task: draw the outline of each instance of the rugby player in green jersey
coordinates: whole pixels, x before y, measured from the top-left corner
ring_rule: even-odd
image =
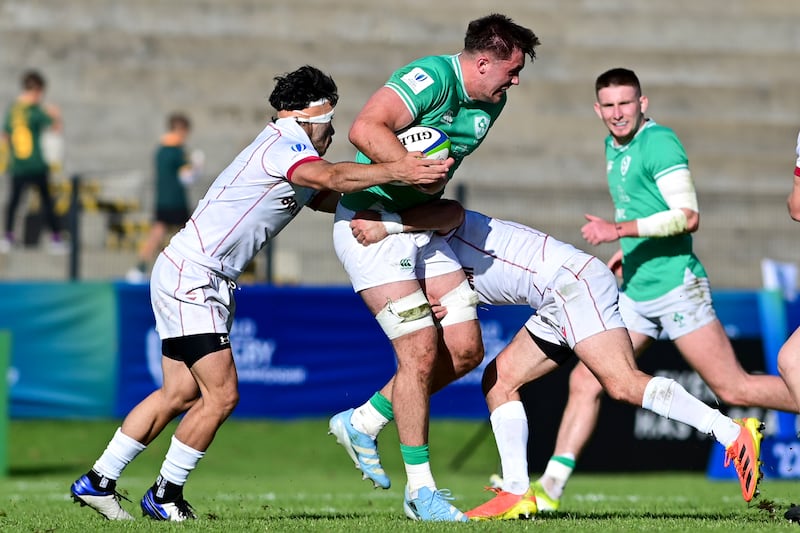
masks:
[[[539,40],[532,31],[497,13],[469,22],[462,50],[459,54],[423,57],[395,71],[383,87],[374,93],[354,121],[348,137],[360,151],[356,161],[386,162],[401,158],[407,151],[395,136],[409,126],[424,125],[442,129],[451,139],[450,155],[455,160],[447,178],[432,187],[381,186],[342,196],[334,224],[334,247],[352,283],[392,343],[399,364],[395,376],[363,406],[338,413],[330,420],[330,429],[364,475],[383,488],[389,488],[390,481],[380,465],[373,428],[395,416],[408,481],[403,505],[406,515],[415,520],[464,521],[468,518],[449,502],[449,492],[436,488],[429,462],[428,433],[430,391],[462,376],[481,363],[484,354],[476,311],[477,295],[470,287],[455,255],[441,236],[431,232],[404,234],[398,211],[437,200],[460,162],[479,146],[506,104],[506,91],[517,84],[527,56],[533,61]],[[364,247],[354,237],[349,226],[355,212],[365,209],[380,211],[392,234],[378,243]],[[432,315],[429,300],[441,301],[448,309],[448,315],[440,322]],[[440,342],[444,347],[443,356],[437,358]]]
[[[721,401],[727,404],[797,412],[798,407],[781,378],[777,376],[748,374],[741,366],[722,325],[715,314],[707,274],[692,248],[692,235],[699,227],[698,205],[685,151],[674,131],[645,116],[649,102],[634,71],[615,67],[596,79],[595,112],[609,130],[605,145],[607,179],[616,217],[613,222],[587,213],[582,235],[591,245],[619,241],[621,248],[607,264],[622,277],[619,307],[638,356],[656,339],[663,335],[672,341],[689,365],[693,367]],[[539,511],[557,510],[565,485],[575,466],[575,462],[591,436],[598,418],[602,389],[599,382],[584,365],[578,364],[570,376],[569,399],[563,415],[554,452],[542,477],[534,483]],[[759,422],[751,418],[739,422],[752,433],[754,444],[760,442]],[[757,484],[741,482],[743,497],[747,502],[754,496]]]

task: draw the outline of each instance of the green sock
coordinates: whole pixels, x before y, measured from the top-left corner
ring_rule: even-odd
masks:
[[[394,419],[391,401],[379,392],[375,392],[368,402],[380,413],[380,414],[388,420],[391,421]]]
[[[550,460],[559,463],[572,470],[576,467],[576,461],[574,457],[565,456],[559,455],[553,455]]]
[[[409,465],[417,465],[429,462],[429,445],[427,444],[419,446],[409,446],[400,444],[401,455],[405,463]]]

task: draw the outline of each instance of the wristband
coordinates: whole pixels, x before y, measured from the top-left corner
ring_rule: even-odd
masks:
[[[794,175],[798,177],[800,177],[800,161],[797,167],[796,165],[796,167],[794,171]]]
[[[397,213],[383,212],[381,215],[381,220],[386,230],[388,235],[402,233],[404,229],[401,216]]]

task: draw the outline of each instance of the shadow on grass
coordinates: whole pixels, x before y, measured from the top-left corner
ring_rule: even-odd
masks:
[[[9,468],[9,475],[12,477],[33,477],[51,474],[62,474],[69,473],[74,474],[77,472],[85,472],[86,464],[61,464],[54,464],[44,465],[40,464],[27,466],[17,466]]]
[[[585,513],[575,512],[557,512],[541,513],[537,514],[535,519],[542,522],[551,521],[580,520],[624,520],[635,519],[678,520],[726,520],[731,518],[731,514],[721,513],[685,512],[645,512],[637,511],[625,512],[616,511],[612,512],[589,512]]]

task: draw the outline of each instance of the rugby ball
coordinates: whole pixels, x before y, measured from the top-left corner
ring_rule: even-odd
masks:
[[[442,131],[434,127],[426,126],[414,126],[397,134],[398,139],[405,147],[409,151],[418,151],[423,153],[426,159],[443,160],[448,158],[451,144],[448,136]]]

